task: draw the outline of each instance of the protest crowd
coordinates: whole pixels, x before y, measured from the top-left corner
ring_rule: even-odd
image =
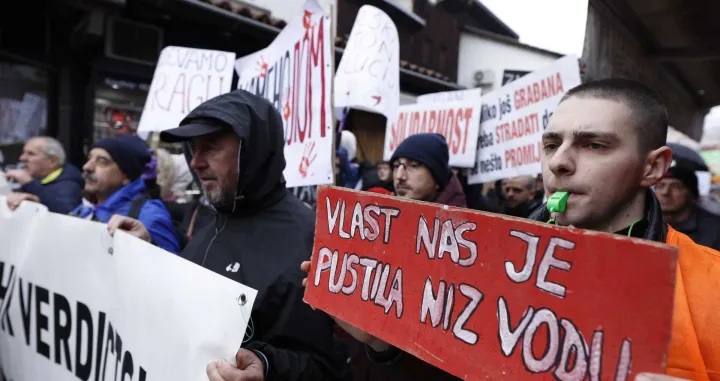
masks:
[[[364,79],[341,79],[342,60],[337,74],[321,72],[308,58],[279,59],[278,65],[303,65],[287,70],[306,79],[290,78],[295,96],[278,98],[269,85],[274,48],[289,39],[298,46],[317,36],[330,20],[310,0],[296,28],[290,23],[267,50],[239,59],[226,70],[239,81],[183,111],[164,114],[149,96],[138,129],[98,139],[88,146],[83,165],[74,165],[59,138],[40,134],[25,140],[15,168],[4,171],[0,191],[6,218],[29,204],[42,204],[49,213],[103,224],[111,240],[127,235],[156,247],[161,258],[180,258],[216,278],[226,278],[256,291],[249,316],[242,315],[244,339],[226,344],[238,349],[212,361],[199,371],[212,381],[297,381],[474,380],[499,378],[534,379],[538,375],[561,380],[720,380],[720,207],[715,186],[702,175],[713,170],[695,148],[669,140],[670,110],[652,83],[616,77],[581,81],[579,59],[570,55],[508,83],[487,95],[405,105],[398,104],[399,63],[390,60],[395,80],[389,108],[345,97],[344,85],[354,92]],[[653,345],[630,339],[624,345],[606,338],[608,360],[602,360],[596,340],[601,324],[576,324],[586,330],[572,347],[571,321],[552,316],[563,327],[560,335],[547,323],[548,343],[555,334],[563,344],[561,348],[535,349],[528,333],[544,309],[540,301],[526,312],[509,315],[509,332],[479,338],[470,328],[465,300],[506,308],[504,300],[481,293],[473,300],[468,285],[458,280],[450,286],[449,314],[428,307],[428,289],[408,282],[412,269],[405,264],[400,277],[385,255],[408,242],[407,255],[419,258],[425,244],[437,253],[432,273],[447,276],[465,261],[484,261],[484,252],[509,253],[520,237],[528,246],[527,268],[508,260],[500,270],[519,284],[529,279],[536,259],[549,278],[582,262],[586,245],[609,245],[621,257],[661,249],[668,265],[643,268],[627,269],[633,279],[618,278],[609,267],[596,262],[590,281],[644,282],[659,293],[618,290],[631,302],[622,308],[663,300],[656,322],[647,310],[647,335],[659,338]],[[386,132],[381,160],[370,159],[352,115],[354,109],[376,114],[379,125],[363,126]],[[3,356],[15,350],[23,325],[15,321],[13,339],[0,340],[0,378],[23,380],[23,367],[35,362],[26,358],[11,365]],[[138,343],[125,336],[125,347],[134,346],[135,363],[118,360],[121,379],[165,379],[161,373],[150,376],[150,367],[131,370],[144,362]],[[17,292],[7,284],[0,266],[2,336],[15,304],[25,314],[22,278],[18,285],[20,302],[4,297]],[[430,325],[456,340],[441,352],[418,345],[422,326]],[[615,294],[581,290],[577,310],[601,309]],[[64,355],[56,332],[61,328],[55,304],[53,356],[44,355],[63,370]],[[479,355],[468,360],[463,351],[501,351],[510,365],[504,367]],[[490,109],[507,94],[514,94],[511,115],[495,117]],[[435,224],[421,215],[420,224],[402,219],[416,208],[432,208]],[[543,288],[538,274],[538,291],[568,299],[576,288]],[[364,242],[334,249],[325,239],[327,234]],[[577,240],[569,246],[552,240],[545,253],[539,234]],[[424,305],[418,322],[408,319],[412,296]],[[605,328],[619,327],[624,315],[635,316],[636,310],[621,310]],[[184,294],[147,295],[161,306],[165,297],[183,303]],[[118,330],[131,331],[126,323],[115,327],[114,351],[123,352]],[[178,316],[217,331],[225,329],[189,316]],[[392,298],[404,275],[404,302]],[[567,251],[574,251],[545,259],[553,244]],[[495,327],[504,315],[492,312],[485,319]],[[354,307],[335,301],[352,296],[358,286]],[[76,358],[74,373],[81,379],[91,379],[89,370],[83,377]],[[353,34],[342,59],[351,58]],[[510,233],[496,234],[506,223],[513,227]],[[17,261],[16,272],[32,268]],[[374,7],[365,6],[383,14],[377,20],[393,19]],[[429,297],[443,299],[431,286]],[[0,264],[13,260],[8,250]],[[329,275],[330,293],[322,284]],[[266,59],[264,73],[255,70]],[[193,278],[181,279],[192,289]],[[542,121],[543,110],[552,116]]]

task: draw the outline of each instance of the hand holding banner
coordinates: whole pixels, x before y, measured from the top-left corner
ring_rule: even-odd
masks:
[[[306,302],[400,349],[465,380],[507,379],[514,380],[580,380],[613,377],[625,381],[638,372],[662,373],[667,356],[672,316],[677,249],[669,246],[599,233],[565,228],[438,205],[321,186],[318,196],[315,244],[305,297]]]

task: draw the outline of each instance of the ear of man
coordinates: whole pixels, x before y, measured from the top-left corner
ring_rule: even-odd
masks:
[[[641,181],[641,186],[648,188],[655,185],[664,177],[672,162],[672,153],[669,147],[665,146],[653,150],[646,156],[646,160]]]

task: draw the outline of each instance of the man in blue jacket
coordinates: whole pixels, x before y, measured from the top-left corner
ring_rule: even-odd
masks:
[[[151,159],[151,155],[145,142],[135,136],[123,135],[101,140],[93,145],[89,154],[87,163],[83,167],[83,176],[85,180],[85,195],[92,205],[80,205],[70,213],[75,216],[107,223],[113,215],[131,216],[142,222],[149,232],[152,244],[173,253],[179,253],[179,239],[170,215],[161,200],[150,200],[144,179],[141,177]]]
[[[11,193],[8,197],[8,204],[11,209],[16,208],[22,200],[36,201],[44,205],[52,212],[64,214],[68,213],[81,202],[83,183],[81,173],[74,165],[64,163],[66,156],[61,143],[50,137],[42,137],[31,138],[24,146],[20,159],[24,166],[23,168],[8,171],[5,176],[7,180],[13,181],[21,185],[20,191]]]

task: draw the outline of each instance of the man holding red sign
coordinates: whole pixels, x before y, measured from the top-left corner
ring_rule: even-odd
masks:
[[[686,236],[675,231],[663,221],[658,202],[650,188],[663,177],[671,162],[671,151],[664,145],[668,123],[666,109],[654,93],[639,83],[623,80],[603,80],[582,85],[568,92],[561,102],[543,136],[543,175],[546,193],[568,192],[567,207],[549,214],[545,205],[532,215],[531,219],[640,238],[668,244],[679,248],[679,254],[672,321],[671,342],[666,371],[669,375],[697,380],[720,380],[720,326],[714,316],[720,309],[720,299],[715,294],[720,287],[720,253],[695,244]],[[400,367],[401,353],[382,341],[343,322],[337,322],[356,338],[369,345],[368,353],[375,358],[388,354],[384,359],[387,367]],[[310,266],[307,262],[302,265],[306,272]],[[396,372],[393,379],[404,379]]]

